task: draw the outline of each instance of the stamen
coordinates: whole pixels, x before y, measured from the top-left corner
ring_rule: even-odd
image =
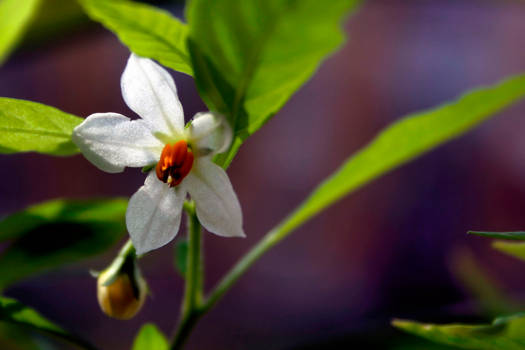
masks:
[[[193,164],[194,158],[192,151],[188,147],[186,141],[182,140],[172,145],[166,144],[163,150],[159,161],[156,167],[156,175],[162,182],[167,183],[172,187],[176,186],[181,183],[184,178],[188,175],[191,170]]]

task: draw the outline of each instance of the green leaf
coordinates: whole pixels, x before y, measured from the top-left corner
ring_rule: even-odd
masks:
[[[22,326],[64,339],[74,343],[86,349],[95,349],[95,347],[86,341],[79,338],[77,336],[67,332],[41,315],[35,310],[26,306],[18,301],[17,300],[0,296],[0,321],[1,321]]]
[[[448,141],[461,135],[508,106],[525,97],[525,75],[520,75],[506,80],[494,86],[474,90],[464,95],[454,102],[443,105],[434,109],[410,115],[393,124],[380,133],[374,140],[351,157],[333,174],[314,190],[306,200],[275,230],[283,236],[297,227],[342,197],[397,167]]]
[[[0,0],[0,65],[4,62],[9,54],[14,48],[40,4],[40,0],[26,0],[22,1],[18,0]]]
[[[153,350],[151,349],[160,350],[168,350],[169,346],[165,336],[154,324],[149,323],[142,326],[134,342],[132,350]]]
[[[187,263],[188,247],[188,243],[187,239],[181,239],[176,242],[175,247],[175,258],[174,263],[176,270],[180,273],[182,277],[185,277]]]
[[[492,247],[504,253],[522,260],[525,260],[525,242],[517,242],[499,241],[495,241],[492,243]]]
[[[7,248],[0,256],[0,290],[8,285],[21,279],[53,268],[85,259],[103,252],[111,247],[122,237],[125,230],[125,213],[128,201],[124,199],[114,199],[110,200],[55,200],[36,205],[10,216],[0,223],[0,241],[13,240]]]
[[[75,144],[71,140],[71,135],[74,127],[81,123],[83,119],[61,111],[49,106],[34,102],[9,98],[0,97],[0,153],[30,152],[32,151],[52,155],[63,156],[78,153],[79,151]]]
[[[92,19],[101,23],[117,35],[122,43],[129,47],[129,49],[138,55],[155,59],[164,65],[178,71],[191,75],[192,71],[189,55],[186,48],[187,26],[167,12],[146,4],[131,1],[119,0],[79,0],[86,12]]]
[[[507,232],[497,232],[475,231],[468,231],[468,234],[472,234],[482,236],[501,239],[516,240],[525,240],[525,232],[521,231]]]
[[[243,141],[257,130],[282,107],[292,94],[310,78],[324,58],[340,46],[344,39],[341,20],[357,2],[353,0],[261,0],[249,1],[227,0],[193,0],[188,4],[187,15],[190,28],[189,47],[197,86],[202,97],[210,109],[223,113],[227,116],[234,130],[235,140],[230,150],[217,159],[218,164],[225,166],[229,164]]]
[[[465,349],[488,350],[525,350],[525,315],[521,313],[515,315],[495,319],[493,323],[489,325],[468,325],[458,324],[442,325],[428,324],[404,320],[393,320],[392,325],[402,330],[422,337],[430,340],[434,342],[456,346]]]

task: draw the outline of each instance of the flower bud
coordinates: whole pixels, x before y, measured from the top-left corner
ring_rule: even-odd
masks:
[[[191,138],[191,142],[196,149],[194,150],[201,156],[213,155],[214,154],[221,153],[227,150],[231,143],[233,135],[232,129],[223,115],[213,112],[207,112],[205,113],[197,113],[189,125]]]
[[[107,315],[114,318],[124,320],[130,319],[136,315],[144,303],[148,289],[146,281],[143,278],[136,262],[135,252],[126,256],[118,256],[109,267],[98,276],[97,285],[97,296],[99,304],[103,312]]]

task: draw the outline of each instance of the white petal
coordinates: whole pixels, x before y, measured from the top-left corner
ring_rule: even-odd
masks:
[[[165,245],[175,237],[179,229],[183,204],[186,193],[184,189],[179,186],[171,188],[156,177],[155,171],[151,171],[148,176],[144,184],[131,198],[129,202],[126,214],[126,225],[137,254],[142,254]]]
[[[232,140],[233,133],[231,128],[225,117],[220,114],[212,112],[206,112],[204,113],[197,113],[191,121],[189,131],[192,144],[201,156],[211,155],[224,152],[228,149]]]
[[[171,136],[176,136],[182,133],[184,126],[184,116],[182,107],[178,98],[175,84],[170,74],[154,61],[131,54],[121,79],[121,86],[123,97],[127,105],[142,118],[150,123],[153,130]]]
[[[230,181],[225,171],[207,158],[201,158],[196,160],[194,167],[183,183],[196,205],[196,211],[198,219],[207,230],[221,236],[234,237],[232,236],[245,237],[242,227],[242,211],[237,197],[233,189]]]
[[[155,163],[159,160],[163,145],[152,133],[147,124],[141,120],[132,120],[122,115],[114,113],[98,113],[89,116],[73,130],[72,140],[79,148],[85,157],[96,166],[102,170],[110,173],[121,172],[126,167],[141,167]]]

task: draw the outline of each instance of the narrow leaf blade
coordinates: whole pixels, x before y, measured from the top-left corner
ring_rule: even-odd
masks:
[[[124,219],[127,203],[126,199],[113,199],[111,200],[54,200],[30,207],[5,219],[0,224],[0,241],[12,240],[10,245],[0,256],[0,289],[19,280],[65,264],[70,264],[90,257],[103,252],[113,246],[123,235],[125,231]]]
[[[472,234],[487,237],[500,239],[515,240],[525,240],[525,232],[521,231],[505,232],[499,232],[477,231],[468,231],[468,234]]]
[[[53,323],[33,309],[25,305],[14,299],[0,296],[0,320],[9,323],[19,325],[61,338],[77,344],[86,349],[96,349],[91,344],[66,331]]]
[[[356,5],[357,1],[349,0],[334,0],[330,1],[306,0],[295,1],[281,0],[247,1],[227,0],[215,1],[193,0],[189,3],[187,12],[190,28],[189,46],[195,73],[196,83],[201,95],[210,108],[226,115],[234,128],[235,140],[229,151],[217,159],[218,164],[227,166],[244,140],[256,131],[272,116],[276,113],[295,91],[311,77],[323,59],[341,45],[344,39],[344,35],[341,24],[342,18]]]
[[[9,98],[0,97],[0,153],[31,152],[37,152],[51,155],[64,156],[78,153],[78,149],[75,144],[71,141],[71,135],[74,127],[81,123],[82,119],[49,106],[34,102]]]
[[[525,317],[521,314],[517,314],[509,317],[495,319],[492,324],[482,325],[472,325],[454,324],[442,325],[428,324],[405,320],[393,320],[393,326],[404,331],[427,339],[434,342],[439,343],[456,346],[465,349],[488,350],[502,349],[511,350],[521,350],[525,349]]]
[[[0,3],[0,65],[4,62],[11,51],[13,50],[40,4],[40,0],[26,0],[22,1],[16,0],[2,0]]]
[[[153,324],[150,323],[143,325],[135,339],[132,350],[149,350],[153,349],[158,350],[168,350],[169,348],[168,342],[164,334]]]
[[[192,70],[189,55],[186,48],[187,26],[167,12],[146,4],[124,0],[79,0],[86,12],[92,19],[101,23],[108,29],[115,33],[126,46],[137,55],[158,60],[162,64],[177,71],[192,75]]]
[[[276,230],[282,232],[289,232],[342,197],[354,191],[391,170],[466,132],[501,110],[525,97],[525,75],[518,75],[491,87],[476,89],[467,93],[454,102],[443,105],[434,109],[410,115],[393,124],[380,133],[374,140],[351,157],[333,174],[314,190],[310,195]]]

